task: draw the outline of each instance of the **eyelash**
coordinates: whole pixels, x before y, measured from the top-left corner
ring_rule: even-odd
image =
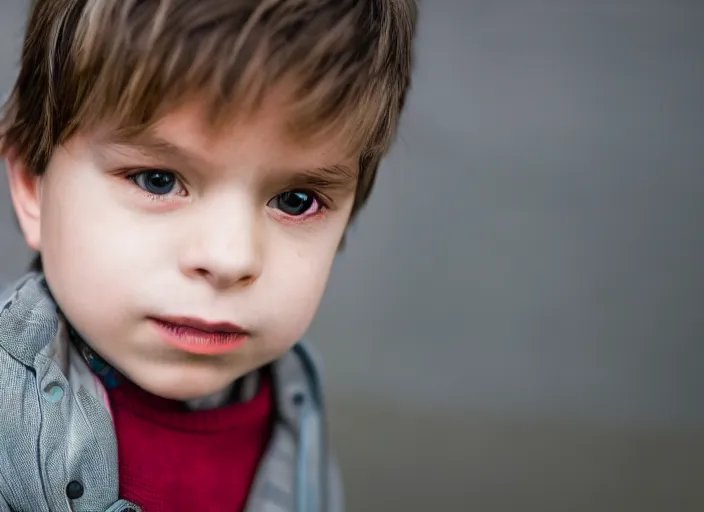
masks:
[[[304,189],[292,189],[280,193],[271,198],[266,205],[277,211],[276,215],[283,221],[293,223],[298,223],[311,220],[322,217],[326,213],[329,208],[329,201],[321,193],[314,190]],[[187,197],[188,195],[186,188],[182,181],[175,172],[167,170],[155,169],[142,169],[129,173],[125,177],[141,190],[150,200],[164,202],[174,202],[174,194],[168,192],[164,194],[156,194],[148,191],[143,184],[140,184],[140,178],[150,175],[163,174],[172,178],[175,186],[180,186],[183,191],[175,195],[179,197]],[[278,199],[285,194],[301,194],[299,193],[308,194],[312,196],[313,205],[317,208],[315,212],[308,214],[295,215],[284,212],[279,209],[270,206],[270,203]]]

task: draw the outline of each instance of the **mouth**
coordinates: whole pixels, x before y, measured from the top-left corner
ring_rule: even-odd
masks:
[[[226,322],[209,322],[198,319],[182,317],[150,317],[150,321],[166,343],[180,350],[196,354],[207,355],[215,355],[227,353],[236,350],[249,338],[249,332],[234,324]]]

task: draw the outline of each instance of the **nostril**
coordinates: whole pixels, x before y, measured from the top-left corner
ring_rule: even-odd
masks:
[[[241,284],[246,286],[251,284],[255,281],[255,277],[251,275],[247,275],[240,279],[240,282]]]

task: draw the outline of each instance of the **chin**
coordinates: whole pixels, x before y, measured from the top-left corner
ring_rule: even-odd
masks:
[[[188,401],[203,398],[218,392],[226,388],[231,382],[221,382],[214,380],[206,380],[190,379],[181,375],[174,379],[164,378],[158,380],[152,379],[130,379],[137,385],[146,391],[152,394],[169,400]]]

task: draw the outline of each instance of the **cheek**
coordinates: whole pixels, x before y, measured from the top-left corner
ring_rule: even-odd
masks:
[[[45,272],[57,300],[71,303],[76,308],[89,311],[91,315],[98,315],[96,304],[119,305],[124,298],[131,271],[144,245],[138,238],[140,230],[128,225],[124,210],[118,207],[108,192],[104,179],[85,169],[75,167],[71,169],[58,169],[52,174],[48,174],[42,192],[41,230],[42,234],[41,246]],[[64,290],[72,290],[69,295]]]
[[[262,304],[268,304],[272,333],[277,340],[287,340],[278,342],[288,344],[299,340],[308,328],[314,317],[325,289],[335,253],[332,248],[316,248],[307,247],[305,253],[283,251],[279,252],[270,259],[268,273],[263,276],[262,289],[264,293]]]

